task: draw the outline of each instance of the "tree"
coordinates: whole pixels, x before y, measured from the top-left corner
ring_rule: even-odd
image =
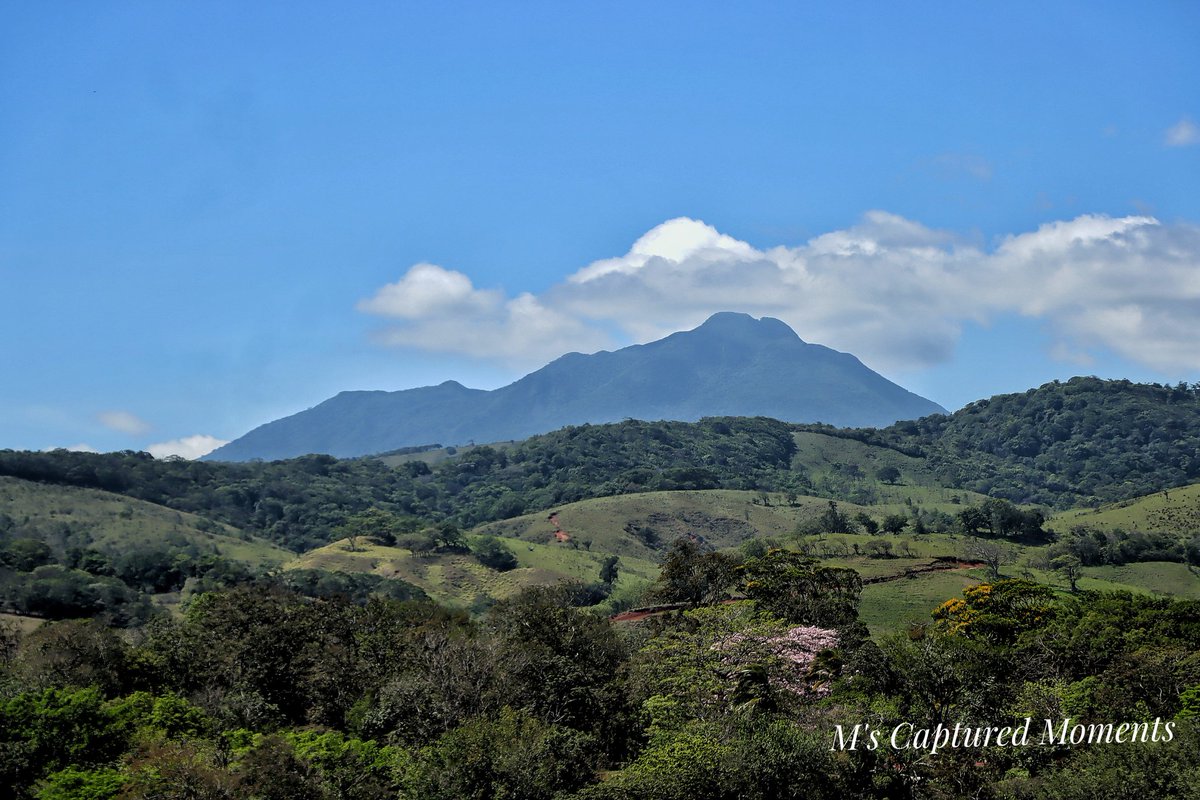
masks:
[[[432,534],[436,549],[451,552],[462,552],[467,549],[463,535],[457,526],[448,522],[443,522],[433,529]]]
[[[405,797],[419,797],[428,800],[460,800],[464,798],[523,798],[527,800],[551,800],[581,787],[591,780],[596,765],[595,742],[589,736],[562,726],[544,723],[524,710],[503,709],[496,718],[476,718],[448,732],[419,752],[416,763],[404,772]]]
[[[964,552],[966,556],[983,563],[989,570],[989,576],[993,581],[1000,578],[1000,567],[1006,564],[1013,563],[1015,557],[1011,548],[1001,542],[977,538],[972,538],[964,547]]]
[[[760,607],[793,624],[812,625],[828,628],[840,628],[856,621],[862,583],[860,575],[852,569],[819,566],[816,560],[791,551],[772,549],[765,556],[747,561],[739,570],[743,578],[743,586],[746,596],[754,600]]]
[[[611,555],[606,558],[602,564],[600,571],[599,577],[602,582],[611,586],[617,579],[619,572],[619,557],[615,555]]]
[[[978,506],[964,508],[957,514],[961,531],[969,535],[1045,541],[1051,537],[1044,529],[1045,513],[1038,509],[1024,511],[1007,500],[995,498],[989,498]]]
[[[635,683],[646,686],[651,698],[645,704],[654,728],[669,727],[686,718],[718,719],[734,713],[773,711],[792,697],[827,694],[831,659],[822,652],[838,647],[838,632],[814,626],[794,626],[746,601],[688,610],[679,624],[646,642],[635,660]]]
[[[880,525],[865,512],[860,511],[855,515],[854,519],[863,529],[868,535],[874,535],[878,533]]]
[[[850,516],[840,511],[835,501],[829,501],[826,509],[817,517],[798,526],[798,532],[805,534],[834,533],[852,533],[857,530],[857,526]]]
[[[894,485],[900,480],[901,475],[900,471],[897,467],[889,465],[879,468],[876,472],[876,478],[885,484]]]
[[[477,540],[472,549],[473,553],[478,561],[485,566],[502,572],[511,570],[519,566],[518,560],[511,550],[503,544],[497,536],[484,536]]]
[[[1079,558],[1071,554],[1063,554],[1052,558],[1050,564],[1052,569],[1060,574],[1069,581],[1070,587],[1070,591],[1073,593],[1077,591],[1077,582],[1082,573],[1082,563]]]
[[[998,644],[1012,643],[1024,631],[1042,628],[1051,622],[1055,614],[1054,592],[1050,587],[1024,580],[1001,580],[993,583],[983,583],[964,589],[962,598],[954,598],[944,603],[932,613],[940,630]]]
[[[718,552],[703,552],[699,544],[689,539],[680,538],[673,543],[663,563],[659,577],[646,595],[653,601],[669,603],[712,604],[721,601],[738,579],[735,570],[738,563],[734,557]]]
[[[907,516],[903,514],[888,514],[881,523],[881,530],[885,533],[894,535],[900,533],[908,525],[909,521]]]
[[[628,701],[628,688],[620,682],[620,666],[627,656],[626,646],[607,619],[570,606],[572,586],[551,587],[531,587],[500,601],[487,613],[486,628],[498,639],[500,650],[498,685],[504,687],[505,701],[514,706],[521,705],[546,722],[598,734],[603,741],[610,741],[623,723]]]
[[[335,534],[348,540],[348,549],[355,551],[359,549],[358,543],[359,537],[372,537],[387,545],[394,545],[399,534],[412,530],[411,520],[403,520],[394,514],[378,508],[373,507],[352,515],[341,525],[335,528]]]

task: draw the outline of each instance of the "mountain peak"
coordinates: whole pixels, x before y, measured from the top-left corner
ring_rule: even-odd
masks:
[[[803,341],[784,321],[767,316],[757,319],[748,314],[739,312],[716,312],[691,332],[701,332],[726,337],[751,338],[763,340],[783,339]]]

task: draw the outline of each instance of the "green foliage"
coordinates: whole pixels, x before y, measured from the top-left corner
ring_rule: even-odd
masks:
[[[650,733],[679,726],[690,719],[714,720],[730,715],[770,711],[792,703],[799,697],[815,693],[822,661],[815,654],[832,646],[832,632],[797,628],[744,602],[687,610],[678,623],[646,643],[635,658],[635,680],[644,693],[643,712],[648,716]]]
[[[92,767],[104,765],[119,756],[127,747],[129,731],[123,726],[97,689],[90,687],[78,689],[46,689],[40,692],[21,693],[0,703],[0,784],[20,790],[26,789],[42,776],[71,766]]]
[[[880,794],[871,793],[870,766],[861,762],[858,753],[840,759],[829,751],[828,738],[782,718],[722,723],[691,722],[681,728],[656,734],[637,760],[605,781],[575,795],[581,800],[817,800],[851,797],[900,797],[890,792],[887,785],[901,783],[887,774],[890,770],[876,770]]]
[[[512,702],[517,702],[545,721],[563,725],[594,734],[607,746],[614,747],[623,715],[629,713],[628,700],[619,678],[620,667],[629,653],[609,621],[570,607],[568,589],[554,587],[529,589],[497,603],[490,611],[486,621],[487,629],[495,636],[503,654],[503,683]]]
[[[10,673],[25,689],[38,690],[53,687],[96,687],[106,696],[116,696],[145,681],[146,675],[130,647],[118,633],[98,620],[71,620],[45,624],[21,638],[12,653]]]
[[[812,535],[826,533],[850,533],[858,531],[858,525],[852,517],[838,509],[836,502],[829,501],[826,509],[819,515],[800,524],[796,531],[802,535]]]
[[[601,566],[599,575],[600,581],[610,586],[615,583],[619,574],[620,560],[618,556],[607,556]]]
[[[627,421],[611,425],[575,426],[524,441],[507,451],[479,446],[430,470],[394,469],[377,459],[340,460],[318,454],[279,462],[238,464],[157,460],[144,453],[87,454],[58,451],[43,453],[0,451],[0,473],[28,480],[101,489],[182,510],[200,513],[297,550],[310,549],[356,529],[373,536],[375,517],[355,517],[366,512],[391,514],[407,530],[409,516],[431,521],[447,520],[463,528],[581,499],[637,491],[710,488],[775,489],[790,484],[789,467],[795,445],[789,424],[763,418],[731,418],[693,423]],[[461,547],[461,542],[442,542],[434,546]]]
[[[1022,633],[1044,627],[1052,621],[1056,608],[1054,592],[1046,586],[1023,580],[1002,580],[992,583],[983,583],[964,589],[963,598],[950,599],[932,613],[939,630],[972,638],[983,639],[997,644],[1013,642]]]
[[[1062,536],[1053,551],[1053,556],[1069,556],[1075,558],[1083,566],[1120,565],[1131,563],[1161,561],[1200,565],[1200,551],[1194,536],[1185,537],[1179,533],[1128,531],[1118,528],[1105,530],[1085,525],[1076,525],[1066,534]]]
[[[346,736],[338,732],[308,730],[259,737],[252,747],[241,755],[236,770],[241,790],[254,797],[305,800],[389,800],[396,797],[402,775],[410,760],[402,750]]]
[[[348,539],[352,549],[356,549],[359,538],[370,538],[386,545],[394,545],[400,535],[414,531],[418,522],[412,518],[402,518],[393,513],[377,507],[372,507],[348,517],[345,521],[334,529],[335,535]]]
[[[773,549],[762,557],[748,560],[740,568],[745,594],[762,608],[794,624],[814,625],[826,628],[839,628],[855,623],[862,585],[861,577],[852,569],[819,566],[816,560],[791,551]]]
[[[953,414],[900,422],[879,431],[863,430],[837,434],[927,458],[935,466],[938,482],[1017,502],[1060,507],[1131,498],[1200,480],[1200,391],[1194,386],[1171,386],[1079,377],[1063,383],[1055,381],[1022,393],[1007,394],[973,402]]]
[[[103,614],[118,624],[131,625],[144,621],[151,615],[152,611],[145,597],[133,590],[118,578],[98,576],[52,564],[37,567],[27,574],[0,569],[0,601],[6,611],[55,619],[65,619]]]
[[[0,566],[7,567],[20,572],[28,572],[40,566],[53,563],[54,559],[53,552],[49,546],[41,541],[28,538],[19,538],[0,544]]]
[[[1068,760],[1036,778],[1008,782],[1009,797],[1033,800],[1092,800],[1099,797],[1138,800],[1142,798],[1167,798],[1173,800],[1200,797],[1200,737],[1193,728],[1184,728],[1174,742],[1130,745],[1099,745],[1086,748]]]
[[[901,474],[900,470],[896,467],[892,465],[888,465],[878,469],[875,474],[877,479],[887,484],[895,484],[900,480]]]
[[[1010,502],[1002,499],[991,498],[979,505],[966,507],[957,514],[961,531],[968,535],[1019,540],[1035,543],[1047,541],[1053,536],[1043,529],[1046,519],[1045,514],[1037,509],[1025,511],[1018,508]]]
[[[275,576],[257,581],[262,586],[278,585],[312,598],[327,598],[342,597],[356,604],[364,604],[372,596],[386,597],[395,600],[422,600],[429,599],[423,590],[403,580],[366,573],[335,572],[317,569],[289,569]]]
[[[511,797],[526,800],[550,800],[590,782],[595,766],[594,744],[587,735],[561,726],[548,724],[527,713],[505,708],[494,718],[477,718],[449,731],[419,753],[404,782],[410,796],[430,800],[487,800]]]
[[[680,538],[673,543],[663,562],[659,578],[646,595],[651,602],[668,603],[711,604],[721,601],[737,581],[736,569],[738,562],[733,557],[717,551],[704,552],[698,543],[690,539]]]
[[[102,768],[86,770],[71,766],[47,776],[38,788],[35,796],[37,800],[109,800],[118,796],[125,784],[126,778],[119,770],[111,768]]]
[[[863,531],[869,535],[876,535],[879,531],[880,525],[870,515],[865,512],[858,512],[854,517],[854,521]]]
[[[496,536],[485,536],[477,539],[472,546],[472,551],[477,560],[485,566],[498,571],[507,571],[518,567],[519,563],[515,555]]]

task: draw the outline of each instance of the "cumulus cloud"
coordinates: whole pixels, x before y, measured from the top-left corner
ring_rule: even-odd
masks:
[[[64,447],[60,447],[46,448],[45,452],[62,449],[71,452],[98,453],[101,451],[86,443],[80,443]]]
[[[1200,126],[1184,117],[1165,131],[1165,141],[1168,146],[1179,147],[1194,145],[1200,142]]]
[[[486,312],[504,302],[501,292],[476,290],[467,275],[427,263],[415,264],[399,281],[380,288],[373,297],[360,302],[357,307],[361,311],[382,316],[406,319],[419,319],[454,313]]]
[[[411,347],[436,352],[468,354],[475,357],[495,359],[517,366],[539,363],[573,349],[590,350],[604,346],[609,338],[581,321],[548,307],[533,294],[525,293],[507,299],[501,290],[478,290],[466,275],[431,264],[423,263],[413,266],[399,281],[383,286],[371,298],[358,302],[357,310],[397,321],[375,333],[376,340],[388,346]]]
[[[806,339],[856,354],[878,369],[895,370],[927,367],[951,358],[963,324],[1015,313],[1044,321],[1053,336],[1052,355],[1079,360],[1095,348],[1106,348],[1139,363],[1166,371],[1200,369],[1200,348],[1195,347],[1195,321],[1200,318],[1200,227],[1162,223],[1150,216],[1084,215],[1002,238],[990,249],[893,214],[872,210],[854,226],[822,234],[799,246],[758,249],[693,218],[672,219],[646,232],[625,254],[587,264],[539,295],[523,294],[511,299],[498,289],[478,290],[465,275],[424,263],[358,305],[360,310],[390,318],[394,323],[377,334],[382,343],[535,365],[562,353],[646,341],[695,326],[716,311],[729,310],[781,318]]]
[[[131,435],[139,435],[147,432],[152,428],[149,424],[130,412],[118,410],[110,410],[98,413],[97,418],[100,423],[111,430]]]
[[[176,456],[191,460],[199,458],[228,443],[228,440],[222,440],[212,436],[199,434],[149,445],[145,450],[158,459]]]

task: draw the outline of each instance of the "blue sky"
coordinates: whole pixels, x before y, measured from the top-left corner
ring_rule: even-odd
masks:
[[[477,3],[141,3],[39,4],[0,1],[0,448],[79,447],[191,453],[350,388],[402,389],[452,378],[484,389],[504,384],[562,352],[616,347],[693,326],[717,309],[781,317],[806,339],[858,354],[869,366],[948,407],[1079,373],[1157,381],[1200,380],[1200,103],[1200,7],[1193,3]]]

